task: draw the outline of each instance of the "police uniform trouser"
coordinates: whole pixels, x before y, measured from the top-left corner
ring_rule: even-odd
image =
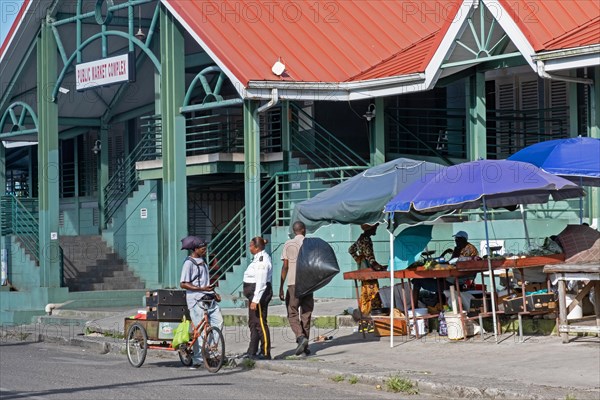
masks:
[[[253,355],[258,353],[266,356],[270,356],[271,348],[270,334],[267,322],[268,309],[268,305],[272,298],[273,293],[271,283],[267,283],[266,288],[255,311],[250,309],[250,304],[254,295],[255,287],[255,283],[243,283],[243,290],[244,296],[249,300],[248,309],[249,315],[248,323],[250,331],[250,341],[248,350],[248,354]]]

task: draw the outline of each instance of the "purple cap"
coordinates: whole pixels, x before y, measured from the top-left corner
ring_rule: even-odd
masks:
[[[181,240],[182,244],[181,250],[194,250],[199,247],[203,247],[207,246],[208,242],[205,240],[199,237],[195,236],[187,236]]]

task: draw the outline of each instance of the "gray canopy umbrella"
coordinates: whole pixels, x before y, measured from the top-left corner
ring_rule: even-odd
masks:
[[[385,206],[400,190],[418,180],[425,182],[427,176],[438,172],[444,167],[440,164],[403,158],[398,159],[370,168],[355,176],[331,188],[324,191],[312,198],[297,204],[294,209],[292,216],[291,223],[298,220],[303,222],[306,226],[307,232],[314,232],[320,227],[333,223],[348,224],[357,224],[382,222],[386,220],[383,210]],[[395,223],[403,223],[414,224],[431,219],[431,215],[415,212],[402,215],[403,220]]]

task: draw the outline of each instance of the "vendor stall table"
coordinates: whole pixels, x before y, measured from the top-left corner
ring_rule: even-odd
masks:
[[[487,260],[481,260],[458,262],[455,267],[444,269],[433,269],[427,270],[423,267],[410,268],[394,272],[394,278],[400,280],[403,285],[404,279],[423,278],[436,278],[440,279],[464,277],[483,272],[488,270]],[[522,272],[525,268],[540,267],[546,265],[564,262],[564,254],[555,254],[555,255],[515,258],[500,260],[492,260],[492,270],[506,270],[514,268],[518,269]],[[360,295],[357,281],[377,279],[389,279],[391,274],[387,271],[374,271],[370,269],[362,269],[353,271],[345,272],[343,276],[345,280],[354,280],[359,310],[360,312]],[[531,315],[540,313],[527,311],[526,296],[523,296],[523,311],[518,313],[520,338],[523,339],[521,315]],[[463,309],[460,293],[460,287],[455,279],[459,312],[461,317]],[[484,300],[484,311],[474,318],[479,318],[480,322],[483,317],[488,317],[490,313],[486,308]],[[425,319],[438,316],[433,314],[416,317],[413,311],[413,321],[416,326],[416,319]],[[415,310],[416,306],[412,301],[412,287],[410,296],[411,300],[410,309]],[[464,317],[462,317],[463,332],[466,332],[464,321]],[[522,292],[525,293],[525,282],[522,281]],[[408,311],[406,300],[404,299],[404,309]],[[419,337],[417,329],[415,337]],[[409,323],[407,315],[406,320]]]
[[[561,335],[563,344],[569,342],[568,334],[571,332],[578,333],[592,332],[600,336],[600,264],[559,264],[555,265],[545,265],[544,272],[550,275],[550,279],[554,284],[558,282],[559,315],[558,320],[558,331]],[[568,312],[576,303],[574,302],[567,310],[566,299],[566,281],[588,281],[575,299],[578,302],[594,288],[594,303],[596,319],[596,327],[570,324],[567,319]]]

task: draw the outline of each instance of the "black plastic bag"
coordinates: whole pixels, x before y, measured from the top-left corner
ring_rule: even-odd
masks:
[[[307,295],[323,287],[332,280],[335,275],[340,272],[339,266],[333,248],[326,242],[319,238],[305,238],[299,251],[296,268],[295,295],[299,298]]]

